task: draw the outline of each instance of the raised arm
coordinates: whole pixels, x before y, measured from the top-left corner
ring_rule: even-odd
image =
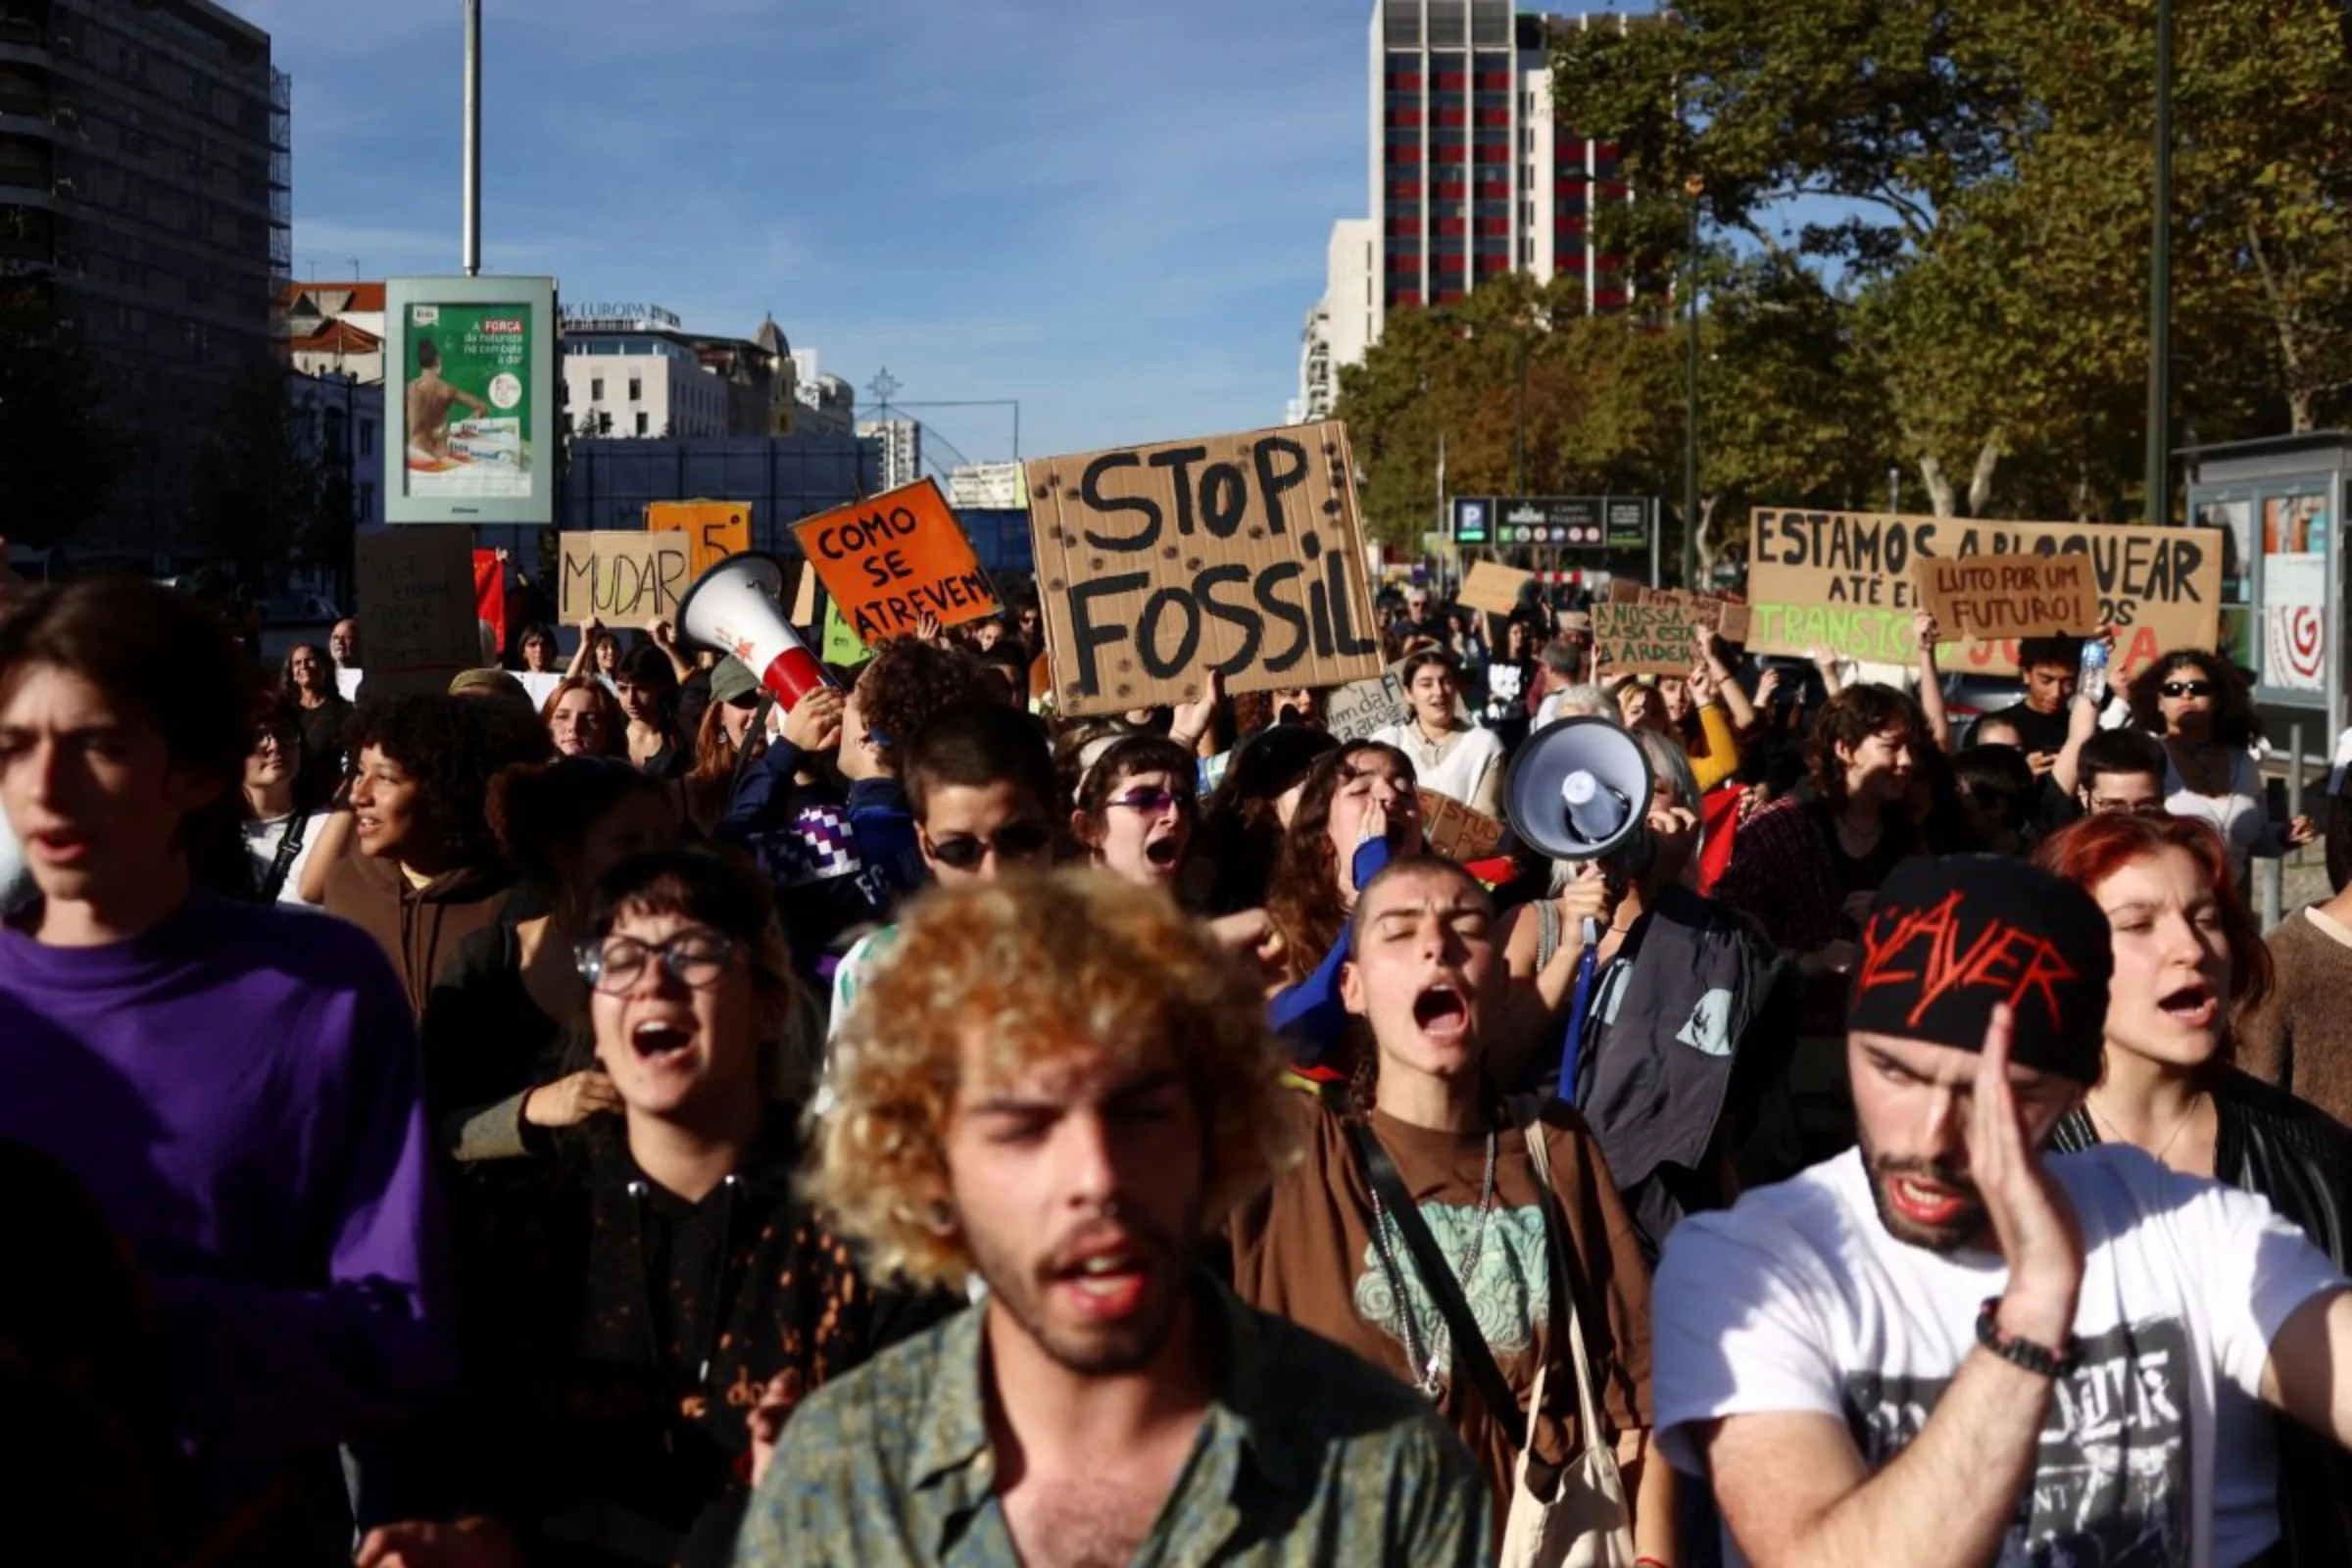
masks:
[[[1914,612],[1913,631],[1918,647],[1918,700],[1936,746],[1946,753],[1953,751],[1951,733],[1937,661],[1937,643],[1939,628],[1934,616],[1924,609]]]
[[[2075,796],[2080,780],[2080,755],[2082,747],[2097,731],[2099,709],[2085,697],[2078,695],[2069,705],[2069,727],[2067,736],[2052,765],[2050,777],[2056,788],[2071,801]]]
[[[1995,1559],[2035,1467],[2041,1434],[2053,1396],[2053,1381],[1980,1347],[1971,1349],[1919,1434],[1889,1464],[1871,1475],[1842,1421],[1815,1411],[1728,1415],[1699,1433],[1727,1524],[1756,1568],[1870,1568],[1898,1561],[1914,1568],[1977,1568]],[[2007,1078],[2012,1025],[2003,1007],[1988,1029],[1968,1110],[1971,1170],[2011,1274],[1993,1320],[2004,1337],[2053,1350],[2068,1347],[2083,1264],[2080,1225],[2029,1141]]]
[[[1757,719],[1756,710],[1747,693],[1741,688],[1721,657],[1716,639],[1702,627],[1697,634],[1699,665],[1711,686],[1712,696],[1721,703],[1738,733],[1744,735],[1752,731]]]
[[[565,679],[576,678],[593,670],[593,652],[596,639],[604,629],[600,620],[593,613],[583,620],[580,627],[581,635],[577,648],[565,671]]]

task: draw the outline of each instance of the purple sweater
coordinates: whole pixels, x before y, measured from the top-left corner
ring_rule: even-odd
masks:
[[[384,955],[367,934],[343,921],[200,896],[159,926],[127,942],[92,949],[51,948],[0,926],[0,1139],[35,1146],[61,1160],[96,1197],[127,1243],[160,1301],[175,1383],[172,1405],[183,1444],[229,1499],[281,1473],[287,1462],[404,1413],[449,1384],[454,1372],[443,1250],[410,1007]]]

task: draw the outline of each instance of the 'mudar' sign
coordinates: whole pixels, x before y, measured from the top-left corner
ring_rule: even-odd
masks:
[[[1749,592],[1752,625],[1748,648],[1759,653],[1803,654],[1818,646],[1862,661],[1908,664],[1916,656],[1910,621],[1920,604],[1914,573],[1920,561],[1984,556],[2086,556],[2091,565],[2097,619],[2118,627],[2116,670],[2126,673],[2173,647],[2213,647],[2218,636],[2223,545],[2219,528],[2030,522],[1758,509],[1753,514]],[[1970,668],[2000,673],[2016,668],[2014,641],[1979,639],[1964,645],[1958,662]]]
[[[1027,463],[1037,577],[1047,622],[1055,706],[1065,715],[1108,712],[1190,700],[1206,670],[1220,671],[1230,692],[1334,686],[1382,672],[1345,426],[1327,423]]]

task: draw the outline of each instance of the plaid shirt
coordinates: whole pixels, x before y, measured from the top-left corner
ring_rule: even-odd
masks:
[[[1740,825],[1731,862],[1713,891],[1715,897],[1756,919],[1775,944],[1789,953],[1813,953],[1844,935],[1841,887],[1822,824],[1808,797],[1791,793],[1768,804]]]

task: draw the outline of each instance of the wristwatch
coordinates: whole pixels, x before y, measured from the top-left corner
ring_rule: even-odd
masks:
[[[2053,1379],[2069,1375],[2079,1363],[2081,1355],[2080,1342],[2070,1333],[2058,1348],[2052,1348],[2007,1334],[1999,1328],[1995,1317],[2002,1298],[1997,1297],[1984,1299],[1977,1321],[1976,1336],[1979,1344],[1997,1356],[2035,1375]]]

